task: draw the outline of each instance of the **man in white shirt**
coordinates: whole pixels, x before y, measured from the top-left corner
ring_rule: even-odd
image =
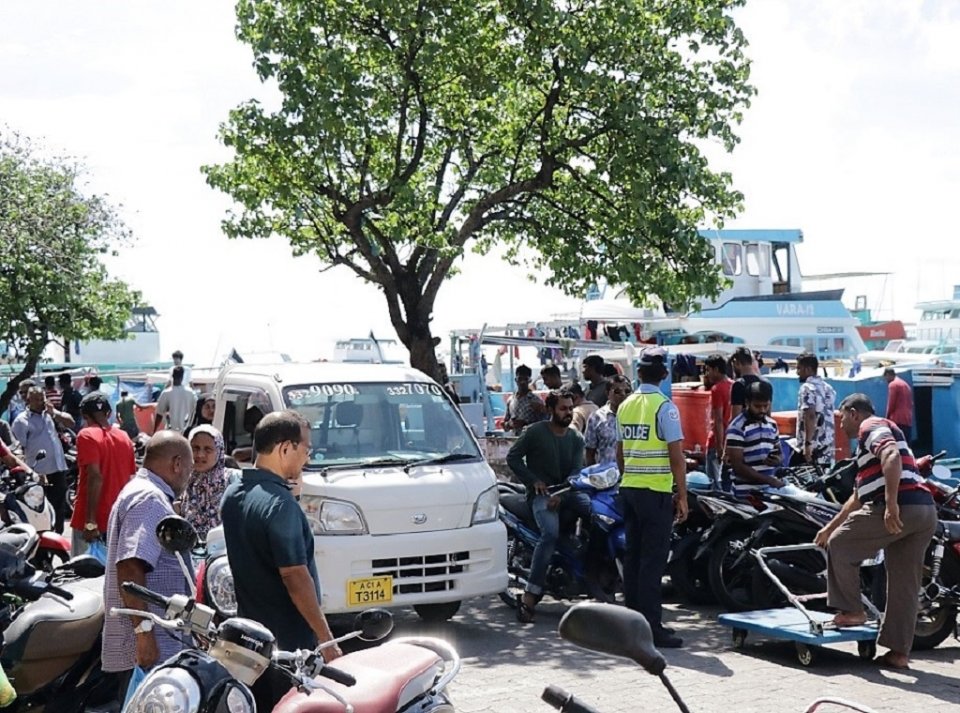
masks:
[[[183,366],[175,366],[172,371],[172,386],[167,387],[161,394],[157,402],[154,429],[158,431],[165,420],[167,429],[182,433],[189,427],[195,413],[197,397],[193,391],[183,385],[184,371]]]

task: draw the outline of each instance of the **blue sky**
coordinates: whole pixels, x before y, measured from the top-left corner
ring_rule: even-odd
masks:
[[[187,1],[123,0],[87,2],[4,0],[0,9],[0,123],[39,139],[50,150],[81,157],[90,168],[91,189],[110,194],[139,239],[111,268],[138,288],[159,311],[164,351],[182,347],[193,362],[209,363],[218,350],[279,349],[306,359],[329,354],[335,338],[392,333],[381,295],[343,270],[319,274],[313,258],[293,258],[285,241],[227,241],[218,229],[228,201],[205,185],[198,166],[228,158],[215,139],[217,126],[235,104],[264,93],[251,70],[248,50],[233,39],[233,3],[222,0]],[[754,0],[737,16],[752,45],[753,80],[760,91],[740,130],[743,141],[732,155],[714,154],[715,165],[733,171],[736,184],[747,196],[745,212],[731,227],[802,228],[801,267],[806,274],[854,270],[892,271],[893,277],[847,284],[849,293],[867,294],[872,306],[905,319],[915,319],[914,301],[947,297],[960,278],[954,209],[960,190],[960,56],[960,3],[899,0]],[[434,333],[443,337],[451,329],[527,320],[576,309],[578,302],[537,285],[493,258],[470,256],[459,275],[442,289],[435,313]]]

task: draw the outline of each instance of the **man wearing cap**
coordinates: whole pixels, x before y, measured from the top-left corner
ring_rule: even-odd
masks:
[[[644,614],[651,627],[656,647],[675,648],[682,646],[682,640],[662,624],[661,581],[667,564],[674,521],[683,522],[687,516],[686,467],[682,446],[682,433],[678,409],[659,389],[659,384],[668,375],[665,350],[651,347],[643,352],[638,362],[640,387],[620,405],[616,415],[618,433],[617,462],[623,476],[620,491],[623,503],[626,543],[623,571],[625,605]]]
[[[111,407],[107,397],[101,392],[96,391],[85,396],[81,402],[81,413],[85,422],[77,437],[77,462],[79,470],[76,501],[70,525],[73,531],[72,550],[73,557],[85,553],[89,543],[102,538],[106,532],[110,511],[120,492],[136,471],[133,445],[129,437],[120,428],[109,423]]]
[[[66,479],[67,464],[57,427],[73,428],[75,424],[69,414],[59,411],[47,400],[44,388],[32,385],[27,392],[26,409],[18,415],[12,426],[13,435],[23,448],[25,462],[40,476],[46,494],[56,514],[55,530],[62,533],[64,524],[63,514],[67,492]],[[42,450],[45,454],[44,458],[37,459]]]

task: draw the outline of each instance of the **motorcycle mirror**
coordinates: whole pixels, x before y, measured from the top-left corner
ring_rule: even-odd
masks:
[[[653,675],[660,675],[666,667],[665,659],[653,645],[653,636],[651,628],[643,615],[627,608],[604,603],[587,602],[574,605],[561,619],[558,631],[562,638],[584,648],[633,660]]]
[[[392,615],[388,610],[384,609],[375,608],[366,610],[358,614],[355,621],[355,629],[360,632],[358,638],[365,641],[377,641],[387,636],[393,629],[393,622]]]
[[[82,579],[92,579],[104,575],[105,569],[104,565],[95,557],[91,555],[79,555],[66,563],[61,569],[68,569]]]
[[[171,515],[161,519],[156,528],[156,535],[162,547],[169,552],[175,553],[193,549],[196,545],[198,537],[195,528],[184,518],[175,515]]]
[[[48,456],[47,455],[46,451],[41,449],[36,453],[35,457],[35,461],[40,461],[46,458]]]

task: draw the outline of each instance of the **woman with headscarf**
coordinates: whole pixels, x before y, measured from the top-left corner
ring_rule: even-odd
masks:
[[[213,393],[203,393],[197,399],[195,415],[187,433],[188,440],[194,428],[202,425],[212,425],[214,419],[216,402]]]
[[[205,540],[209,531],[220,525],[220,505],[223,494],[228,484],[240,477],[240,471],[225,467],[225,449],[223,435],[211,425],[203,424],[193,429],[189,438],[193,454],[194,468],[180,501],[180,514],[195,527],[199,538]]]

